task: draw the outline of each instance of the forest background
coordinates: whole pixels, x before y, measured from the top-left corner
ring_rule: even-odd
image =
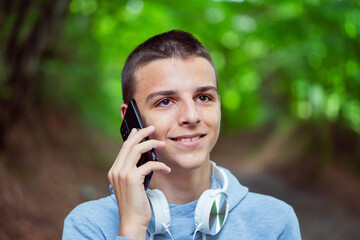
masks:
[[[118,152],[121,144],[119,129],[121,118],[119,109],[122,102],[121,87],[121,71],[127,56],[136,46],[151,36],[174,29],[180,29],[193,33],[205,46],[213,57],[219,76],[219,90],[222,102],[222,126],[220,140],[211,157],[220,164],[231,169],[240,180],[254,191],[273,195],[291,203],[298,215],[304,239],[355,239],[359,236],[360,214],[359,200],[360,174],[360,0],[308,0],[302,1],[224,0],[171,1],[159,0],[148,1],[142,0],[0,0],[0,239],[40,239],[57,238],[61,236],[63,220],[70,210],[81,202],[107,195],[108,184],[106,174]]]

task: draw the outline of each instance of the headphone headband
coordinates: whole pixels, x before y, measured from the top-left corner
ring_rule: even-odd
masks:
[[[227,194],[228,184],[228,179],[226,174],[224,170],[217,167],[216,163],[210,160],[211,168],[211,176],[212,176],[216,177],[219,181],[222,187],[222,193],[223,191],[226,195]]]

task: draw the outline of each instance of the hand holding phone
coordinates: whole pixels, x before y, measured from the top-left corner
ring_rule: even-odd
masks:
[[[131,99],[130,101],[123,120],[120,130],[124,142],[126,141],[130,133],[133,128],[137,129],[141,129],[145,127],[142,120],[141,116],[134,99]],[[158,159],[154,150],[155,149],[151,149],[151,150],[141,155],[140,159],[135,166],[139,167],[149,161],[157,161]],[[153,173],[153,172],[152,172],[145,176],[144,183],[144,187],[146,191],[148,187]],[[145,141],[150,139],[147,136],[144,140]]]
[[[171,169],[163,163],[159,161],[153,161],[157,159],[154,149],[165,147],[165,142],[154,139],[149,139],[149,136],[154,133],[155,127],[145,127],[142,121],[134,99],[127,106],[122,104],[122,109],[126,108],[124,119],[120,129],[124,142],[113,164],[108,173],[108,178],[113,189],[118,207],[120,220],[118,234],[120,236],[135,239],[144,239],[146,235],[146,229],[151,218],[151,207],[148,199],[146,193],[152,175],[152,171],[159,171],[164,174],[170,173]],[[144,164],[149,161],[152,161],[147,164]]]

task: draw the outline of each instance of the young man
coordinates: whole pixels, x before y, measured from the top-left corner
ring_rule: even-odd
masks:
[[[203,46],[191,34],[180,31],[171,31],[153,37],[140,45],[130,54],[123,69],[122,80],[124,104],[120,107],[123,118],[131,98],[135,100],[147,128],[139,130],[133,129],[130,135],[123,145],[108,175],[111,186],[112,194],[105,198],[81,204],[72,211],[65,220],[63,239],[222,239],[301,239],[298,221],[292,208],[284,202],[271,197],[249,192],[228,170],[216,166],[210,159],[210,153],[218,139],[220,127],[221,109],[217,75],[212,59]],[[135,166],[142,154],[154,148],[160,161],[151,161],[139,167]],[[143,188],[144,177],[154,170],[148,192]],[[142,141],[148,135],[150,140]]]

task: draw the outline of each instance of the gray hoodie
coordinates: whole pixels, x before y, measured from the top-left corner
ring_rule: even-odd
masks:
[[[292,207],[284,202],[272,197],[260,194],[249,192],[248,188],[241,185],[235,177],[228,170],[224,169],[228,177],[229,182],[228,191],[228,202],[230,207],[228,217],[224,225],[218,234],[214,236],[206,235],[207,240],[218,239],[270,240],[274,239],[289,240],[297,240],[301,238],[298,220]],[[63,233],[63,239],[128,239],[117,236],[119,223],[119,218],[116,200],[114,193],[109,196],[98,200],[86,202],[76,207],[65,219]],[[196,201],[181,205],[169,204],[171,219],[171,223],[170,230],[172,237],[167,233],[161,234],[155,236],[155,240],[168,239],[179,239],[183,240],[187,239],[192,240],[195,231],[194,218],[194,212],[197,202]],[[221,188],[220,183],[214,178],[212,178],[211,189]],[[201,239],[201,233],[197,233],[194,239]]]

